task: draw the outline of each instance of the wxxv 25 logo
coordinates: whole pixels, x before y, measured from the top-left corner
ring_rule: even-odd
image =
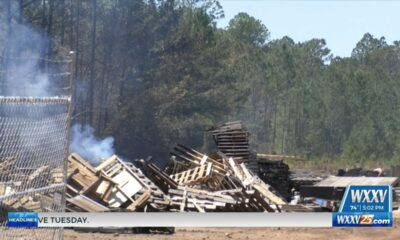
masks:
[[[361,186],[351,185],[347,187],[340,206],[339,212],[333,214],[333,226],[348,227],[364,226],[387,227],[392,227],[392,191],[391,186],[384,185],[374,186]]]

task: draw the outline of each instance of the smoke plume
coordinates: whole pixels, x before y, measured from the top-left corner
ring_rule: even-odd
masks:
[[[83,126],[79,124],[75,124],[72,128],[72,136],[70,147],[70,152],[75,152],[85,159],[92,163],[97,165],[101,159],[107,158],[111,156],[116,152],[113,146],[114,141],[114,137],[107,137],[103,139],[97,138],[94,134],[94,130],[91,126],[87,125]]]
[[[0,35],[0,47],[2,58],[0,69],[1,80],[3,81],[2,86],[2,94],[8,96],[40,97],[51,96],[49,76],[43,69],[43,65],[40,59],[45,58],[45,54],[49,46],[49,39],[38,30],[28,24],[19,11],[18,1],[5,1],[0,3],[0,29],[4,30]],[[4,11],[9,8],[12,15],[9,21],[4,17],[8,15]],[[25,22],[23,25],[19,22]],[[23,19],[18,21],[16,19]]]
[[[55,42],[52,41],[43,30],[37,29],[28,23],[21,13],[18,1],[0,1],[0,95],[8,96],[31,97],[43,97],[56,96],[56,91],[65,85],[59,86],[62,79],[55,77],[59,69],[55,68],[57,62],[49,53],[53,53],[51,46],[56,46]],[[54,108],[50,107],[35,108],[34,114],[26,111],[20,111],[20,115],[28,119],[35,117],[35,119],[46,121],[45,125],[38,125],[35,129],[19,127],[13,128],[13,133],[18,140],[12,140],[19,143],[23,146],[22,150],[26,156],[31,156],[54,149],[61,145],[48,139],[62,139],[65,128],[65,124],[64,119],[56,120],[52,119],[58,116],[63,117],[59,112],[55,112]],[[98,139],[94,134],[94,129],[88,125],[84,126],[77,124],[72,127],[72,136],[70,144],[70,151],[75,152],[94,164],[98,163],[101,159],[109,157],[114,153],[113,144],[114,140],[111,136],[104,139]],[[12,13],[12,15],[8,20],[8,13]],[[35,133],[40,133],[41,138]],[[13,117],[19,117],[14,114]],[[55,117],[51,114],[57,114]]]
[[[23,101],[18,97],[55,97],[56,81],[62,82],[64,78],[55,78],[53,72],[59,71],[54,61],[56,54],[50,49],[56,44],[50,44],[50,40],[44,31],[34,27],[23,15],[18,1],[8,0],[10,1],[0,1],[0,94],[2,98],[12,96],[10,102],[1,102],[0,107],[0,161],[9,158],[17,159],[14,166],[24,169],[33,169],[45,166],[59,168],[64,166],[66,150],[66,127],[68,123],[67,104],[39,104],[33,101],[28,103]],[[37,187],[43,187],[48,183],[44,181],[36,182],[31,183]]]

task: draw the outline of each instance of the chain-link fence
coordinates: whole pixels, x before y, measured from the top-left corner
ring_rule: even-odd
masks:
[[[46,73],[40,72],[52,85],[46,84],[46,88],[37,90],[32,88],[41,88],[40,84],[30,84],[14,85],[19,81],[12,81],[13,78],[34,77],[39,73],[31,72],[32,75],[22,76],[18,73],[18,68],[14,68],[8,63],[9,68],[0,69],[1,90],[7,96],[0,96],[0,240],[13,239],[62,239],[63,232],[61,228],[38,229],[19,229],[7,227],[7,212],[12,211],[53,211],[57,212],[64,211],[65,205],[65,193],[66,159],[68,152],[68,147],[71,105],[71,91],[70,72],[62,71],[60,75],[55,72]],[[52,95],[31,94],[36,97],[28,97],[32,91],[43,91]],[[64,65],[63,69],[71,67],[73,62],[69,61],[56,62]],[[64,79],[68,84],[58,84],[60,77]],[[47,67],[51,62],[43,58]],[[27,61],[21,58],[16,61]],[[7,94],[12,90],[13,94]]]

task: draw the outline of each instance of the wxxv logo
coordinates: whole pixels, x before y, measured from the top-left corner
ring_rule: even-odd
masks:
[[[348,186],[342,200],[339,212],[333,214],[333,226],[338,226],[342,227],[347,226],[351,227],[360,226],[373,226],[388,227],[392,226],[392,193],[391,186],[358,186],[352,185]]]

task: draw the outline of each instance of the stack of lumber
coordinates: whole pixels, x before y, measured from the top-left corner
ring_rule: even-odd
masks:
[[[43,194],[36,193],[30,196],[25,195],[23,196],[10,197],[6,198],[1,201],[1,209],[8,211],[53,211],[54,204],[57,204],[57,206],[61,206],[61,194],[52,192],[53,193],[49,193]],[[54,203],[55,198],[58,200]]]
[[[318,171],[301,170],[297,170],[293,172],[292,171],[290,177],[292,184],[292,188],[296,191],[300,191],[300,187],[306,185],[313,185],[321,181],[326,178],[330,175],[328,172]]]
[[[259,168],[259,176],[264,182],[268,182],[272,186],[283,196],[287,199],[290,199],[292,194],[291,190],[298,190],[298,185],[303,183],[303,180],[307,182],[307,179],[301,178],[296,179],[292,177],[292,173],[289,169],[289,166],[283,160],[291,160],[302,161],[305,159],[301,156],[289,155],[281,155],[269,153],[257,153],[256,156]]]
[[[283,160],[274,160],[258,158],[259,170],[259,175],[261,179],[269,184],[277,191],[286,198],[290,198],[291,182],[290,178],[291,174],[290,170],[288,165],[283,162]]]
[[[238,162],[244,162],[253,172],[257,174],[257,170],[258,168],[257,163],[254,158],[250,158],[249,142],[249,138],[250,134],[244,126],[241,121],[236,121],[232,122],[228,122],[220,126],[211,128],[208,132],[211,133],[219,151],[223,153],[227,156],[232,158]]]

